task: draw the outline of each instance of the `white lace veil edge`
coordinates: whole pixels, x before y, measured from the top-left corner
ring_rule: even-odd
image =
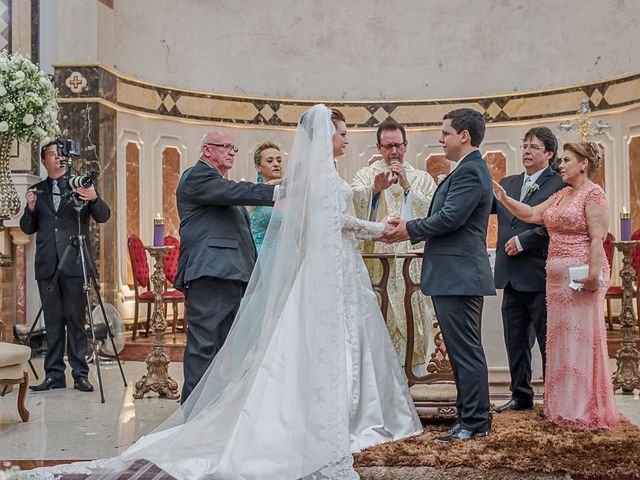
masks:
[[[236,433],[245,403],[256,384],[256,378],[285,311],[289,316],[293,301],[299,321],[296,345],[291,345],[291,361],[300,364],[300,377],[294,392],[283,392],[287,397],[280,400],[288,404],[287,411],[273,411],[274,416],[286,415],[286,421],[293,423],[291,431],[271,440],[283,446],[268,455],[283,455],[278,479],[338,479],[357,478],[352,465],[349,436],[349,416],[346,379],[346,348],[344,310],[342,291],[345,284],[342,263],[339,178],[333,164],[332,145],[333,128],[328,107],[316,105],[304,113],[299,123],[283,181],[287,198],[277,202],[258,259],[235,321],[224,345],[202,379],[182,406],[150,434],[142,438],[119,457],[101,463],[102,473],[95,472],[91,479],[117,479],[118,472],[108,472],[110,464],[121,473],[138,459],[147,459],[179,478],[184,475],[179,466],[185,455],[197,455],[209,463],[207,474],[223,465],[230,470],[235,447],[229,445],[231,435]],[[251,440],[260,444],[260,431]],[[267,446],[251,445],[258,452]],[[263,419],[257,418],[256,432]]]

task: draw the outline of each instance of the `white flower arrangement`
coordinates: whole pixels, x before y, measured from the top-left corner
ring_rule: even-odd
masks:
[[[9,136],[24,142],[45,143],[57,137],[60,132],[57,119],[59,109],[57,99],[57,92],[48,75],[43,72],[27,58],[19,53],[8,54],[5,49],[0,54],[0,134]]]
[[[29,476],[25,473],[21,473],[19,468],[16,466],[10,466],[9,462],[4,462],[3,467],[8,469],[4,470],[0,469],[0,480],[28,480]]]

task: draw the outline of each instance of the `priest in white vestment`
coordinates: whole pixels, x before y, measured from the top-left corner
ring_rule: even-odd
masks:
[[[383,158],[359,170],[355,175],[352,183],[353,199],[356,215],[363,220],[378,221],[388,216],[396,216],[406,220],[426,217],[437,184],[426,171],[416,169],[404,161],[407,145],[405,129],[393,120],[382,122],[377,131],[377,148]],[[388,282],[389,306],[387,321],[390,336],[402,362],[405,358],[407,330],[404,302],[405,287],[402,270],[404,260],[398,259],[391,262],[391,270]],[[412,364],[415,374],[423,373],[430,339],[433,310],[430,299],[419,292],[413,295],[412,302],[415,324],[415,343]],[[365,243],[363,249],[365,253],[405,253],[411,250],[423,248],[423,242],[413,246],[409,241],[392,244],[370,241]],[[379,261],[367,261],[367,266],[373,279],[380,278],[382,268]],[[421,259],[414,259],[411,264],[411,276],[416,282],[420,280]]]

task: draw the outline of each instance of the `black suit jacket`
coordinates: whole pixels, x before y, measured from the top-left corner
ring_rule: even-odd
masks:
[[[513,216],[501,203],[494,200],[494,209],[498,216],[498,233],[494,279],[496,287],[502,289],[510,282],[515,290],[526,292],[545,292],[546,274],[545,267],[549,240],[547,231],[544,226],[527,223]],[[540,188],[525,196],[522,202],[532,206],[542,203],[554,193],[565,186],[560,176],[548,167],[541,174],[535,182]],[[500,183],[511,198],[519,199],[524,178],[524,173],[503,178]],[[509,257],[504,250],[505,243],[516,234],[524,250],[517,255]]]
[[[46,279],[53,276],[72,235],[78,235],[77,218],[73,200],[68,198],[62,198],[57,213],[54,208],[50,186],[46,179],[32,186],[39,190],[35,207],[33,211],[26,207],[20,221],[20,228],[26,235],[36,233],[35,274],[36,280]],[[98,196],[97,200],[93,203],[89,203],[81,211],[80,216],[81,232],[88,240],[90,217],[100,224],[106,222],[110,216],[110,210],[106,203]],[[61,269],[66,276],[82,276],[82,269],[77,246],[73,247]],[[91,254],[91,244],[87,241],[87,246]]]
[[[205,276],[248,282],[256,260],[256,249],[250,230],[250,220],[244,205],[273,205],[274,186],[232,181],[224,178],[213,168],[199,160],[194,166],[186,170],[181,177],[176,193],[177,205],[180,218],[180,252],[174,286],[179,289],[184,289],[186,283]]]
[[[475,150],[463,158],[453,172],[442,181],[435,192],[432,200],[428,217],[407,222],[407,228],[412,244],[425,240],[421,280],[421,291],[427,295],[440,296],[444,295],[471,296],[496,295],[486,245],[487,226],[493,199],[491,174],[479,151]]]

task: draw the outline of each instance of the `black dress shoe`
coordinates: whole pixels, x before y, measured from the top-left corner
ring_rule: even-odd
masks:
[[[94,391],[94,387],[93,386],[88,380],[86,377],[80,377],[75,380],[74,385],[74,389],[78,390],[82,392],[90,392]]]
[[[497,407],[493,410],[497,413],[500,413],[511,410],[515,411],[524,410],[528,410],[533,407],[533,403],[525,404],[512,399],[507,403],[503,405]]]
[[[459,420],[458,420],[449,428],[448,433],[450,434],[454,433],[456,431],[461,428],[461,425]]]
[[[56,380],[51,377],[46,377],[43,382],[37,385],[32,385],[28,388],[33,391],[38,392],[54,389],[66,388],[66,384],[64,380]]]
[[[485,437],[489,435],[489,431],[487,430],[475,431],[469,430],[463,427],[461,427],[456,430],[448,435],[449,436],[435,438],[434,441],[441,443],[448,443],[456,441],[476,439]]]

